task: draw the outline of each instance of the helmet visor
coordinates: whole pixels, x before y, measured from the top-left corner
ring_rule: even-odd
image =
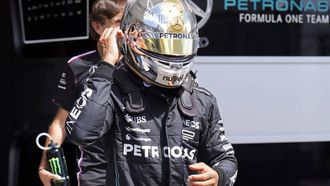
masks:
[[[197,34],[187,33],[172,33],[152,32],[139,32],[138,34],[130,35],[129,37],[131,41],[135,43],[136,47],[142,49],[156,53],[165,55],[178,56],[184,56],[196,54],[199,46],[199,38]]]

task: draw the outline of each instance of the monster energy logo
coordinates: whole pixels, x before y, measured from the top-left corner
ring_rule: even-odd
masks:
[[[61,170],[60,161],[58,157],[54,158],[56,157],[52,158],[48,160],[53,174],[60,175],[62,174]]]

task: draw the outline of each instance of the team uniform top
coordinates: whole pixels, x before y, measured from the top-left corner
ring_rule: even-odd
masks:
[[[234,149],[224,135],[224,129],[215,98],[209,91],[196,85],[189,74],[187,82],[181,87],[177,89],[166,89],[151,85],[147,85],[126,67],[125,63],[121,62],[118,68],[103,62],[101,62],[98,68],[88,80],[85,88],[72,110],[66,124],[66,128],[69,139],[79,145],[90,145],[103,136],[105,141],[105,154],[109,162],[107,170],[107,185],[121,185],[130,186],[169,185],[173,186],[182,185],[188,185],[187,178],[191,173],[187,166],[197,162],[203,162],[218,172],[220,176],[219,184],[229,186],[235,182],[237,171],[237,161],[234,155]]]
[[[53,99],[54,103],[66,110],[70,112],[76,100],[79,96],[79,94],[83,89],[87,79],[96,69],[100,58],[97,52],[94,50],[71,58],[65,66],[57,85],[57,88],[55,96]],[[105,177],[106,173],[106,162],[104,158],[102,143],[98,140],[95,145],[86,147],[78,146],[76,158],[77,158],[78,170],[77,177],[78,185],[83,186],[104,186],[106,181]]]

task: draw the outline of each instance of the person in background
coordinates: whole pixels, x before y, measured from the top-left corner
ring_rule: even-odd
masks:
[[[66,137],[65,126],[65,122],[73,105],[81,90],[82,90],[87,78],[94,72],[100,59],[99,53],[95,50],[71,58],[66,65],[57,84],[57,90],[53,102],[58,105],[58,110],[49,127],[48,133],[52,137],[53,141],[61,145],[64,141]],[[77,153],[77,163],[78,167],[77,178],[78,185],[83,186],[102,186],[106,185],[106,172],[106,161],[104,155],[103,145],[100,139],[94,145],[87,147],[78,146]],[[124,0],[94,0],[89,18],[90,26],[90,35],[93,40],[98,41],[100,35],[106,30],[110,28],[114,28],[119,26],[122,18],[124,8],[126,1]],[[52,174],[49,170],[49,166],[46,155],[46,151],[43,151],[38,171],[40,179],[45,186],[50,186],[52,179],[56,180],[62,178],[60,176]],[[104,47],[101,52],[103,56],[107,55],[107,51]],[[51,142],[47,139],[45,146],[46,146]]]
[[[105,153],[108,162],[107,173],[107,185],[121,185],[125,186],[146,185],[185,185],[232,186],[235,182],[237,176],[238,166],[233,146],[225,136],[225,132],[215,96],[207,90],[199,86],[195,81],[195,75],[191,71],[200,43],[197,26],[196,18],[185,0],[140,0],[126,7],[120,28],[110,28],[100,36],[99,48],[109,48],[108,56],[101,56],[101,61],[95,71],[87,81],[86,85],[66,121],[66,131],[70,140],[75,144],[87,147],[102,139],[104,143]],[[123,42],[120,50],[116,46],[118,41]]]

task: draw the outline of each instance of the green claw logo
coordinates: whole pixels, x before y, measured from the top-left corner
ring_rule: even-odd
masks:
[[[60,165],[60,161],[59,158],[51,158],[50,160],[49,158],[49,163],[53,174],[60,175],[62,174]]]

